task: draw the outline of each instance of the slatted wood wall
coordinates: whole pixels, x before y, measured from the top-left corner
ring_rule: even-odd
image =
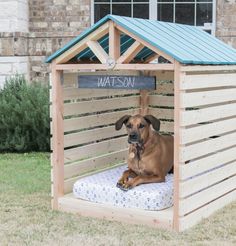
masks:
[[[203,218],[208,216],[213,212],[222,207],[234,199],[236,199],[236,75],[235,71],[208,71],[205,73],[193,72],[189,71],[184,74],[181,79],[180,88],[180,137],[179,156],[180,160],[179,173],[180,182],[179,187],[179,229],[183,230],[195,224]]]
[[[157,87],[156,91],[151,91],[149,94],[149,108],[148,113],[153,115],[156,117],[161,120],[161,124],[160,131],[162,133],[166,133],[173,134],[174,130],[174,83],[173,85],[174,76],[173,72],[167,72],[169,71],[162,72],[158,71],[160,72],[155,72],[151,75],[156,76],[157,82]]]
[[[138,90],[117,90],[95,89],[78,89],[76,84],[77,78],[77,74],[65,74],[64,79],[64,160],[65,165],[64,172],[64,187],[65,193],[71,192],[73,184],[81,175],[106,168],[118,164],[124,163],[127,152],[127,137],[124,128],[119,131],[115,131],[114,126],[114,122],[125,114],[134,114],[139,113],[140,103],[140,95]]]
[[[64,185],[65,194],[71,192],[74,182],[81,176],[114,166],[125,162],[127,155],[127,138],[125,130],[115,131],[114,126],[114,122],[124,115],[129,114],[133,115],[141,112],[140,106],[141,100],[140,91],[136,90],[115,90],[93,89],[78,89],[76,84],[78,73],[65,73],[63,80],[64,120]],[[157,76],[158,82],[157,90],[149,93],[149,98],[148,113],[153,115],[161,119],[161,132],[173,132],[173,82],[173,73],[165,72],[161,74],[158,73],[152,74]],[[160,82],[159,77],[164,78]],[[137,73],[130,73],[133,75],[137,75]]]

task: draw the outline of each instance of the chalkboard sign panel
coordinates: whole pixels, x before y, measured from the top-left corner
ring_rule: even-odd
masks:
[[[108,89],[146,89],[155,90],[156,88],[156,81],[155,77],[143,76],[129,76],[121,75],[123,76],[111,75],[84,75],[78,77],[78,87],[81,88],[87,88]]]

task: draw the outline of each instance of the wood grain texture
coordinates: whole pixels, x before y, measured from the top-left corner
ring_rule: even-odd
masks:
[[[209,139],[205,141],[198,143],[186,146],[181,146],[180,149],[180,161],[183,162],[191,160],[195,158],[199,157],[222,150],[222,149],[230,147],[235,145],[236,141],[236,132],[234,132],[217,138]]]
[[[122,149],[114,152],[108,153],[105,154],[100,156],[88,159],[73,163],[65,165],[64,170],[65,168],[65,179],[71,178],[75,176],[83,175],[85,173],[99,169],[103,168],[107,166],[112,166],[118,162],[124,162],[128,155],[128,149],[126,148],[127,149]]]
[[[92,128],[97,126],[101,126],[113,124],[119,119],[123,116],[127,114],[130,115],[134,115],[139,113],[139,108],[136,109],[124,110],[114,112],[98,114],[87,116],[79,117],[75,118],[67,119],[64,120],[64,130],[65,132],[77,130]]]
[[[109,57],[110,57],[115,60],[117,60],[120,56],[120,35],[119,31],[115,28],[114,22],[110,21],[109,24]]]
[[[83,131],[75,133],[68,134],[64,136],[64,147],[68,147],[82,144],[89,143],[94,141],[95,142],[98,140],[100,140],[114,137],[126,134],[126,132],[125,128],[121,129],[120,131],[116,131],[115,128],[114,124],[113,126],[110,126],[99,128],[88,130]]]
[[[136,41],[118,58],[116,62],[119,64],[124,63],[129,63],[144,47],[140,42]]]
[[[212,136],[218,136],[222,134],[236,130],[236,118],[230,118],[232,119],[227,119],[220,121],[214,122],[207,124],[199,125],[195,127],[187,128],[183,129],[182,132],[180,142],[181,140],[181,144],[187,144],[196,141],[211,137]]]
[[[232,177],[227,179],[226,180],[216,184],[213,186],[194,195],[180,201],[179,207],[180,209],[180,216],[182,216],[216,199],[231,191],[236,189],[236,175]]]
[[[59,204],[59,209],[62,211],[70,212],[84,216],[87,216],[105,219],[113,221],[118,221],[127,223],[132,224],[143,224],[149,226],[158,228],[162,227],[166,229],[171,229],[173,218],[172,220],[173,213],[173,209],[169,208],[161,211],[146,211],[138,209],[120,208],[112,206],[94,203],[89,202],[74,198],[73,194],[69,194],[60,199]]]
[[[87,145],[70,149],[64,151],[65,163],[80,160],[87,158],[95,157],[106,153],[113,152],[118,150],[128,148],[127,137],[119,137],[121,138],[117,138],[100,142]]]
[[[183,93],[182,98],[181,104],[181,108],[185,108],[208,105],[213,104],[221,103],[225,102],[236,101],[236,88],[231,88],[233,89],[228,89],[211,91],[197,92]]]
[[[175,93],[174,102],[174,153],[174,197],[173,224],[173,228],[177,231],[181,230],[180,229],[179,224],[179,194],[179,176],[180,156],[179,150],[180,142],[180,134],[181,136],[180,127],[180,123],[181,119],[180,112],[180,106],[181,96],[180,92],[181,76],[184,76],[183,75],[180,71],[181,65],[177,62],[175,62],[174,83],[174,95]]]
[[[107,22],[105,23],[83,39],[66,51],[55,59],[55,60],[57,64],[61,63],[65,63],[87,47],[86,43],[90,40],[97,40],[102,37],[107,33],[108,33],[109,27],[109,23]],[[71,64],[68,65],[71,66]],[[58,70],[58,67],[57,68]]]
[[[96,100],[79,102],[75,103],[68,103],[64,105],[64,115],[66,116],[83,114],[88,113],[100,112],[110,110],[126,108],[127,109],[133,107],[139,107],[140,96],[131,96],[124,98],[122,97],[110,99]]]
[[[221,74],[197,74],[187,75],[185,76],[181,85],[181,90],[198,89],[208,88],[215,87],[232,86],[236,86],[236,73],[225,73]]]
[[[236,190],[234,190],[232,191],[204,206],[193,212],[188,215],[181,217],[179,221],[179,227],[180,231],[183,231],[191,227],[200,221],[204,218],[206,218],[216,211],[230,203],[234,201],[236,197]]]
[[[214,169],[196,177],[192,177],[192,178],[182,182],[180,182],[180,197],[183,198],[188,196],[199,191],[217,183],[218,182],[220,182],[225,179],[230,177],[231,176],[236,174],[236,161],[231,162],[231,163],[216,169]],[[236,182],[235,184],[235,189],[236,187]]]
[[[229,117],[236,116],[236,110],[235,112],[236,104],[236,103],[231,103],[227,104],[211,107],[193,110],[185,111],[181,110],[180,112],[181,116],[181,126],[187,126],[203,122],[207,122],[210,121],[224,118]]]
[[[220,165],[221,164],[222,165],[233,161],[236,159],[235,155],[236,151],[236,146],[233,146],[233,147],[219,151],[215,153],[211,154],[209,154],[205,157],[190,162],[186,164],[182,164],[180,167],[180,180],[184,180],[193,176],[207,171]]]
[[[53,62],[52,67],[52,77],[51,75],[52,83],[52,136],[53,134],[52,143],[52,168],[53,166],[52,172],[53,188],[52,192],[53,196],[52,203],[52,209],[58,209],[58,198],[64,195],[64,188],[63,184],[64,176],[64,140],[63,131],[64,133],[63,126],[63,107],[61,79],[61,72],[55,69],[55,65]]]
[[[108,59],[108,54],[106,52],[99,43],[98,41],[96,41],[91,40],[87,41],[87,45],[92,51],[102,64],[106,64],[106,62]]]

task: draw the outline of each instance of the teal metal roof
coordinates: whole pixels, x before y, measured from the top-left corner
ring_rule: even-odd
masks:
[[[147,42],[183,64],[193,64],[224,65],[236,64],[236,50],[229,46],[223,42],[202,30],[197,27],[187,25],[151,20],[142,19],[111,15],[107,15],[98,22],[75,38],[66,45],[46,59],[47,64],[66,51],[95,30],[109,20],[113,21],[131,33]],[[125,52],[134,41],[135,40],[126,35],[121,35],[121,54]],[[81,60],[85,58],[92,60],[97,58],[95,56],[89,48],[87,48],[77,55],[76,58]],[[144,59],[154,52],[146,47],[135,57],[138,59]],[[108,34],[98,40],[98,41],[103,48],[108,52]]]

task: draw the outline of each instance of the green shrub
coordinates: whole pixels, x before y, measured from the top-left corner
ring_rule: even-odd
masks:
[[[23,76],[17,75],[6,81],[4,88],[0,92],[0,151],[15,151],[19,152],[34,151],[49,151],[50,132],[49,109],[49,101],[48,88],[38,83],[36,84],[28,84]]]

